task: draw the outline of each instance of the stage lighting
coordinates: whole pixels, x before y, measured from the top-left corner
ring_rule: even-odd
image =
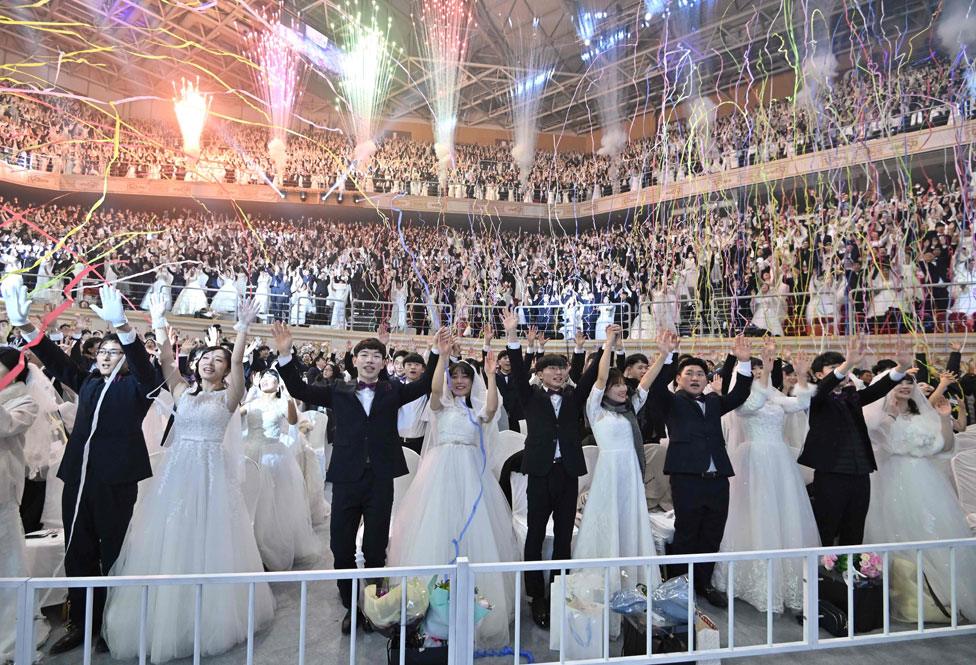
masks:
[[[343,193],[341,189],[337,191],[337,202],[341,204],[343,200]]]
[[[353,201],[355,204],[359,204],[363,199],[363,197],[357,194],[358,195],[354,195]]]
[[[305,202],[307,198],[307,193],[305,190],[301,190],[299,194],[300,201]]]

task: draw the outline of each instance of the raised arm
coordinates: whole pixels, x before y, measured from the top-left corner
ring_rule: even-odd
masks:
[[[243,363],[244,353],[247,343],[247,336],[248,328],[257,318],[259,307],[253,298],[240,303],[239,307],[238,320],[234,327],[237,333],[232,353],[231,369],[227,382],[228,386],[227,405],[229,409],[235,410],[244,396],[246,390],[246,386]]]
[[[497,359],[494,351],[489,351],[485,358],[484,369],[487,392],[483,418],[484,422],[490,422],[494,417],[497,411],[499,405],[499,401],[496,381]]]
[[[598,362],[597,374],[592,389],[602,391],[605,389],[610,367],[610,361],[613,354],[614,341],[617,333],[620,329],[617,325],[609,325],[606,329],[606,338],[603,350]]]
[[[429,393],[432,387],[432,382],[436,374],[436,368],[442,355],[446,368],[449,361],[449,353],[441,353],[438,346],[432,346],[431,351],[431,356],[428,357],[424,372],[418,380],[405,385],[399,384],[399,401],[401,406],[417,399]],[[450,329],[445,327],[439,330],[435,335],[435,345],[440,338],[442,334],[451,339]],[[438,356],[438,363],[432,362],[433,356]]]
[[[123,350],[129,370],[145,392],[146,397],[154,393],[161,387],[158,383],[158,376],[153,366],[148,353],[142,342],[127,320],[124,311],[121,294],[114,286],[104,285],[99,288],[101,306],[91,305],[91,309],[103,320],[114,328],[122,345]]]
[[[430,407],[432,411],[440,411],[442,408],[442,399],[444,388],[447,365],[451,347],[453,344],[453,337],[449,334],[445,334],[446,328],[443,328],[437,333],[435,342],[438,349],[437,360],[430,386]],[[432,364],[428,362],[428,367]]]
[[[34,353],[48,371],[57,379],[77,393],[88,373],[69,358],[59,346],[50,340],[27,319],[31,302],[27,296],[27,290],[20,275],[14,274],[4,279],[0,285],[0,294],[4,302],[10,324],[20,329],[22,335]]]
[[[528,370],[522,355],[522,350],[517,338],[517,317],[512,309],[508,309],[503,318],[503,326],[506,333],[507,343],[509,350],[509,357],[511,362],[513,382],[519,394],[519,397],[523,404],[528,400],[531,393],[531,388],[529,382]]]
[[[658,338],[658,343],[659,351],[653,362],[644,373],[639,383],[639,388],[649,392],[652,386],[660,374],[666,360],[670,358],[678,342],[678,335],[674,332],[665,330],[661,332]]]
[[[301,401],[306,405],[332,407],[332,385],[316,386],[310,386],[302,380],[296,363],[292,362],[292,350],[293,338],[288,325],[276,320],[272,325],[271,331],[279,354],[277,362],[280,376],[291,396]]]
[[[721,396],[722,414],[728,413],[744,404],[749,397],[753,380],[751,370],[751,356],[752,344],[749,339],[740,334],[735,339],[733,347],[733,354],[738,362],[736,384],[727,395]]]

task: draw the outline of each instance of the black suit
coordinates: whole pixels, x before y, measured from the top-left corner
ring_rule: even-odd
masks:
[[[728,512],[729,496],[728,478],[734,474],[726,449],[720,418],[746,401],[751,389],[752,377],[739,374],[734,388],[727,396],[714,393],[701,396],[701,402],[683,391],[670,393],[667,381],[655,380],[646,407],[657,411],[665,421],[669,440],[665,462],[664,473],[669,475],[675,514],[675,532],[670,552],[674,554],[687,554],[717,552],[721,544]],[[695,565],[695,587],[700,593],[710,586],[714,563]],[[682,574],[687,566],[674,566],[671,573]],[[708,471],[714,462],[715,472]]]
[[[333,499],[330,526],[330,544],[336,569],[355,569],[356,535],[360,522],[364,522],[363,552],[366,568],[385,567],[393,498],[393,479],[408,473],[397,427],[397,414],[400,407],[430,392],[431,382],[437,363],[434,354],[420,379],[409,384],[381,379],[376,385],[369,414],[358,397],[356,383],[341,383],[311,386],[304,383],[294,360],[279,366],[279,373],[290,394],[306,404],[331,408],[337,419],[333,443],[333,452],[325,480],[333,484]],[[338,585],[343,604],[348,609],[351,603],[351,581],[339,580]]]
[[[515,386],[522,404],[527,424],[527,431],[521,469],[528,477],[528,526],[524,554],[525,561],[540,561],[549,518],[554,520],[553,558],[558,560],[571,558],[571,539],[575,520],[578,495],[578,478],[587,472],[581,444],[582,417],[586,400],[595,381],[598,363],[594,362],[589,370],[579,379],[576,388],[566,386],[561,393],[561,402],[557,416],[551,396],[543,388],[529,385],[529,375],[520,348],[509,350]],[[534,598],[544,598],[546,594],[545,578],[541,572],[526,572],[525,577],[526,592]],[[574,354],[574,371],[581,366],[583,354]],[[556,460],[557,441],[560,457]]]
[[[86,474],[81,498],[78,502],[84,450],[92,431],[96,405],[106,382],[97,371],[89,372],[75,364],[55,343],[43,336],[32,350],[51,375],[78,394],[77,414],[57,476],[63,481],[62,508],[66,542],[70,542],[65,555],[65,572],[68,577],[105,575],[110,570],[120,551],[137,496],[137,482],[153,475],[141,425],[153,400],[148,396],[158,390],[157,375],[141,340],[123,346],[129,372],[118,374],[106,391],[95,432],[91,437]],[[77,626],[84,626],[85,590],[69,588],[70,618]],[[93,624],[96,630],[100,628],[106,590],[96,588],[94,597]]]
[[[838,394],[833,391],[843,381],[832,372],[818,382],[816,394],[811,398],[809,417],[809,430],[798,462],[815,470],[814,480],[811,487],[812,502],[822,546],[832,545],[837,538],[841,546],[862,544],[864,527],[870,499],[870,473],[877,468],[867,428],[861,407],[884,397],[896,384],[888,375],[860,391],[848,386]]]

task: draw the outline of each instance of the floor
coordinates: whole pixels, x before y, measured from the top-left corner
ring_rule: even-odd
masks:
[[[976,661],[976,636],[955,637],[906,641],[888,644],[759,657],[724,659],[728,664],[795,665],[877,665],[906,664],[973,665]],[[349,663],[349,639],[339,633],[343,613],[334,582],[309,583],[307,617],[306,662],[318,665],[337,665]],[[281,583],[273,587],[276,603],[276,614],[273,626],[255,635],[254,663],[270,665],[298,662],[299,588],[298,583]],[[735,608],[736,645],[763,644],[766,639],[766,617],[742,601],[737,601]],[[548,634],[531,623],[529,611],[526,604],[523,608],[522,649],[528,651],[533,660],[522,659],[522,663],[558,660],[558,651],[549,651]],[[359,631],[355,663],[373,665],[386,661],[387,639],[376,633],[367,635]],[[793,615],[776,615],[773,627],[774,642],[793,641],[801,638],[802,628]],[[52,665],[75,665],[82,662],[81,649],[54,657],[46,655],[46,647],[60,636],[59,619],[51,612],[52,632],[47,644],[42,649],[44,663]],[[200,660],[207,665],[240,665],[245,662],[246,648],[242,645],[226,653]],[[717,623],[725,645],[727,613],[705,604],[701,609]],[[121,662],[104,653],[93,653],[92,663],[99,665],[114,665]],[[476,662],[489,665],[514,663],[512,656],[478,658]],[[328,554],[326,530],[320,532],[326,554],[317,567],[329,568],[332,557]],[[611,655],[620,654],[620,640],[611,644]],[[174,661],[179,665],[189,665],[193,660]],[[907,626],[893,626],[893,630],[911,628]],[[822,632],[821,637],[826,639],[830,636]]]

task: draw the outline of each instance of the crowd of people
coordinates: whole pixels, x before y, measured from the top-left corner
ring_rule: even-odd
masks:
[[[334,568],[354,569],[359,547],[366,567],[444,565],[461,555],[476,563],[630,557],[966,538],[971,530],[956,492],[934,457],[951,452],[974,414],[976,363],[962,368],[963,347],[955,346],[941,372],[904,337],[870,367],[863,338],[850,337],[845,353],[787,354],[769,337],[758,351],[746,336],[736,336],[726,357],[703,358],[679,351],[680,336],[663,330],[653,344],[653,358],[627,350],[622,328],[611,322],[596,348],[580,332],[570,354],[547,353],[537,327],[521,328],[516,310],[507,307],[501,320],[505,349],[464,353],[451,326],[395,351],[386,324],[342,355],[294,338],[295,329],[280,321],[272,325],[272,347],[257,345],[249,330],[261,308],[253,297],[240,302],[233,334],[227,339],[213,326],[199,348],[182,344],[166,319],[168,303],[160,292],[149,295],[152,334],[137,335],[118,289],[103,285],[92,309],[102,323],[82,332],[67,322],[35,326],[23,278],[12,274],[0,288],[7,319],[17,332],[0,351],[0,490],[1,573],[25,576],[24,527],[32,514],[66,529],[65,571],[68,576],[251,573],[315,565],[322,557],[314,526],[327,522]],[[52,655],[72,651],[86,640],[86,631],[116,658],[135,658],[144,634],[147,656],[154,664],[189,656],[198,644],[202,656],[221,654],[274,623],[275,600],[267,583],[205,585],[200,626],[193,624],[193,586],[150,586],[145,610],[139,586],[95,589],[90,625],[85,622],[85,590],[69,589],[68,622],[49,648]],[[737,561],[733,588],[727,567],[695,563],[694,588],[705,607],[726,607],[728,591],[762,611],[803,613],[803,560]],[[976,549],[923,551],[926,600],[958,612],[960,623],[976,620]],[[478,577],[475,642],[483,648],[508,644],[516,602],[513,576],[498,573]],[[599,593],[608,579],[610,598],[686,574],[687,565],[570,573],[566,584],[573,594]],[[338,581],[343,633],[384,627],[383,596],[400,600],[396,580],[368,580],[355,606],[350,580]],[[915,622],[916,550],[891,554],[891,608],[896,620]],[[532,621],[547,632],[554,603],[547,574],[534,570],[524,575]],[[431,620],[410,626],[411,644],[440,647],[448,636]],[[259,468],[260,502],[249,506],[241,466]],[[409,473],[406,458],[419,455],[416,471],[394,511],[394,480]],[[67,404],[74,404],[61,436],[51,438],[51,420]],[[312,446],[327,450],[325,478],[306,459]],[[0,623],[0,657],[13,645],[13,619]],[[53,492],[26,487],[37,482],[28,461],[37,459]],[[501,433],[516,432],[521,445],[502,453]],[[154,466],[149,457],[162,444],[165,456]],[[97,426],[107,412],[113,415],[113,427]],[[543,552],[551,518],[552,552]],[[619,619],[602,628],[617,638]],[[524,533],[518,531],[520,505],[525,506]]]
[[[430,196],[555,203],[579,202],[660,183],[678,182],[701,174],[718,172],[947,123],[953,117],[970,117],[973,110],[963,70],[934,58],[919,66],[899,68],[891,73],[853,69],[844,73],[818,98],[797,102],[785,98],[754,109],[663,122],[653,137],[632,140],[615,156],[599,154],[595,144],[591,152],[537,150],[531,172],[520,174],[509,145],[457,144],[450,169],[442,182],[433,145],[392,136],[383,140],[365,164],[354,161],[355,143],[343,134],[307,126],[288,138],[288,155],[284,165],[276,165],[268,151],[266,129],[218,121],[205,134],[200,155],[185,155],[176,123],[127,120],[116,137],[114,119],[70,98],[49,98],[29,92],[0,94],[0,153],[6,161],[30,169],[71,174],[106,174],[125,178],[176,179],[298,187],[326,192],[336,188]],[[111,158],[117,141],[120,156]]]
[[[319,218],[238,217],[198,209],[136,210],[99,207],[86,223],[87,208],[54,204],[34,208],[12,199],[2,202],[7,223],[0,233],[0,257],[5,273],[24,270],[36,301],[56,304],[64,298],[66,286],[92,263],[98,268],[73,290],[84,303],[103,278],[117,283],[134,307],[147,307],[149,293],[161,293],[175,315],[232,318],[238,297],[251,294],[259,303],[259,320],[370,330],[387,319],[394,331],[427,332],[442,323],[456,324],[462,336],[478,338],[486,327],[499,334],[502,308],[514,305],[522,326],[536,325],[551,338],[572,338],[579,329],[595,340],[609,322],[620,324],[629,338],[651,340],[661,329],[692,335],[788,335],[971,329],[976,311],[976,256],[965,228],[971,197],[970,188],[955,182],[897,184],[890,197],[871,191],[838,195],[804,193],[805,200],[690,210],[665,218],[660,213],[622,225],[530,231],[484,225],[478,228],[408,222],[397,228],[382,220],[346,222]]]

